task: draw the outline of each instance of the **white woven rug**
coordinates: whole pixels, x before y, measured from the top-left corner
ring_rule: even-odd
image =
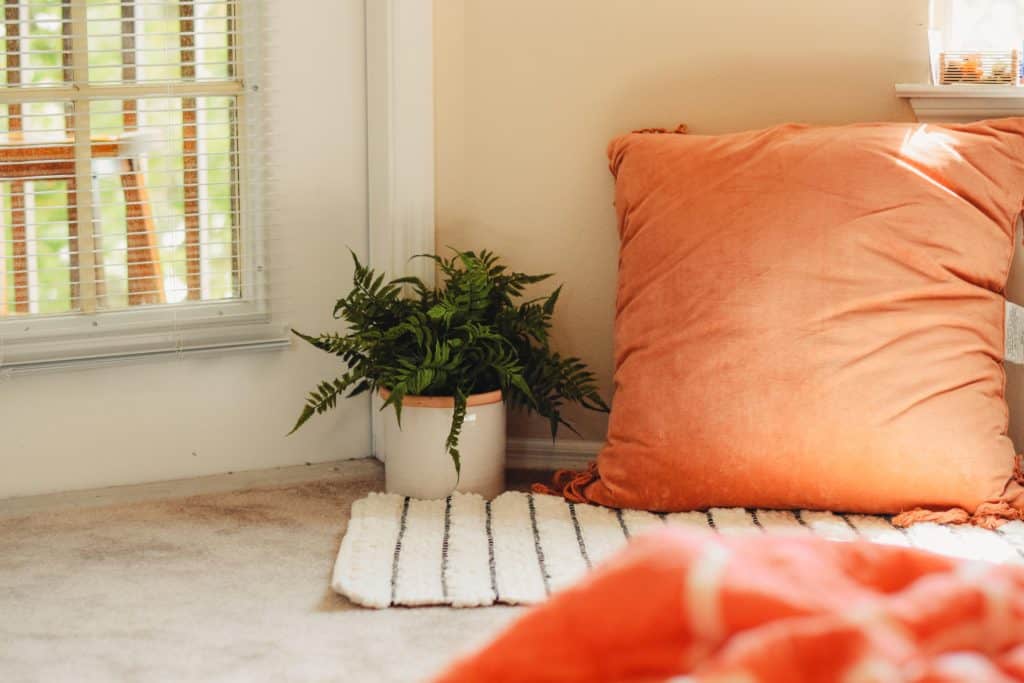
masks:
[[[742,534],[812,534],[839,542],[860,538],[879,543],[911,546],[947,555],[998,562],[1024,562],[1024,522],[1014,521],[993,532],[970,526],[942,526],[926,522],[904,530],[892,526],[886,517],[806,511],[745,510],[741,508],[714,508],[709,511],[660,515],[634,510],[618,511],[587,505],[574,505],[554,496],[507,492],[489,502],[476,495],[456,494],[447,499],[426,501],[374,493],[353,503],[351,519],[337,558],[331,587],[360,605],[377,608],[420,605],[483,606],[497,603],[530,604],[571,583],[626,543],[629,537],[668,523],[703,533]]]

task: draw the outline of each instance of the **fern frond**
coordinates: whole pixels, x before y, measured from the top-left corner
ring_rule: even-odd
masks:
[[[467,413],[467,396],[463,393],[461,389],[456,389],[454,396],[454,408],[452,421],[445,445],[447,451],[452,459],[456,472],[458,482],[461,476],[461,456],[458,448],[458,444],[462,429]]]
[[[315,414],[321,414],[335,407],[339,395],[344,393],[347,389],[357,378],[352,373],[348,373],[342,377],[329,381],[321,382],[314,391],[309,394],[306,404],[289,434],[293,433]]]
[[[316,336],[307,335],[291,328],[292,333],[318,349],[325,351],[334,355],[340,355],[354,349],[353,341],[336,333],[327,333]]]

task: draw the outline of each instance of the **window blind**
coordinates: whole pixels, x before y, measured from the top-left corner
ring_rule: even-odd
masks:
[[[3,10],[3,50],[0,78],[0,336],[10,321],[31,321],[30,329],[81,331],[102,326],[150,325],[171,319],[178,326],[188,319],[260,310],[264,275],[255,192],[258,169],[249,169],[253,136],[259,134],[257,81],[245,77],[258,69],[255,8],[242,9],[240,0],[0,0]],[[246,310],[222,307],[233,302],[251,304]]]

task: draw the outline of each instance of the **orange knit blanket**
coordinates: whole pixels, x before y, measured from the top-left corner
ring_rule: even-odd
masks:
[[[815,682],[845,681],[926,683],[1024,681],[1024,566],[966,562],[904,548],[858,543],[837,543],[814,538],[700,536],[668,528],[634,540],[624,551],[574,586],[528,612],[482,651],[457,662],[437,680],[446,683],[486,681],[573,681],[634,683],[669,680],[679,675],[694,683]]]

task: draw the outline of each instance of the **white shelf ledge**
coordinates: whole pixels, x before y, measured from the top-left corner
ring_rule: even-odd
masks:
[[[1024,116],[1024,86],[974,85],[968,84],[946,85],[914,84],[895,84],[897,96],[908,100],[918,120],[922,122],[965,122],[982,119],[1018,116]]]

